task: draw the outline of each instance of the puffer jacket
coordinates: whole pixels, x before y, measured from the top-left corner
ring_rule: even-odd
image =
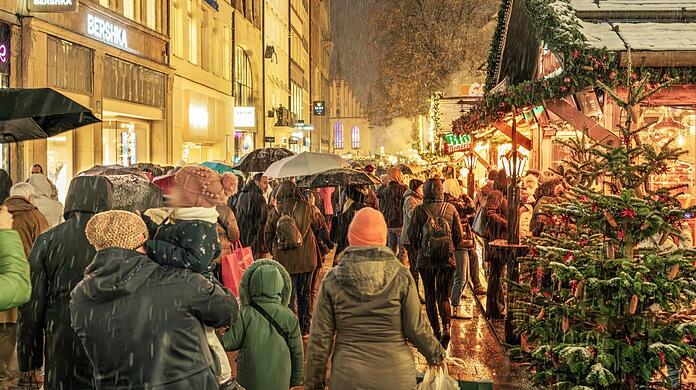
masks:
[[[349,247],[342,254],[337,266],[329,271],[323,281],[317,298],[307,351],[305,390],[323,390],[327,386],[333,390],[366,389],[416,389],[415,371],[413,354],[407,342],[411,342],[430,364],[438,364],[445,358],[445,351],[435,338],[422,312],[415,283],[407,268],[403,267],[388,247]],[[327,383],[328,358],[332,356],[330,383]]]
[[[238,310],[236,300],[226,290],[206,280],[203,276],[184,269],[158,265],[139,252],[118,248],[109,248],[98,252],[86,271],[84,280],[78,284],[71,294],[70,309],[72,325],[94,369],[95,388],[99,390],[157,389],[178,390],[192,389],[217,390],[218,386],[213,369],[213,358],[207,343],[203,326],[216,327],[228,326],[237,318]]]
[[[281,264],[291,274],[295,274],[312,272],[318,267],[318,251],[314,231],[319,229],[322,225],[321,216],[314,212],[308,202],[299,198],[299,194],[295,183],[288,181],[283,181],[276,190],[277,198],[277,206],[270,211],[265,228],[265,242],[272,247],[273,258]],[[300,231],[303,235],[303,245],[298,248],[287,250],[280,250],[276,241],[276,229],[278,221],[283,212],[291,213],[295,220]]]
[[[449,223],[452,234],[452,243],[456,249],[464,249],[462,246],[462,226],[457,210],[452,204],[445,202],[442,181],[435,179],[428,179],[424,185],[424,203],[415,209],[411,222],[408,229],[408,234],[410,243],[418,252],[417,269],[436,268],[446,267],[455,268],[456,264],[455,252],[451,253],[450,258],[445,261],[433,262],[424,255],[420,248],[422,244],[423,228],[426,224],[429,218],[429,214],[435,217],[442,216]]]
[[[410,243],[408,236],[408,228],[410,225],[414,210],[423,203],[423,197],[416,192],[409,189],[404,193],[403,212],[403,227],[400,239],[402,245],[409,245]]]
[[[54,187],[47,177],[42,174],[34,174],[29,178],[28,183],[34,187],[35,191],[34,203],[39,210],[45,217],[50,227],[53,227],[57,225],[62,221],[63,213],[63,205],[58,201],[53,199],[53,191]]]
[[[262,259],[254,262],[245,272],[240,283],[239,296],[241,307],[240,316],[229,330],[220,338],[226,350],[239,350],[237,357],[237,381],[246,389],[285,390],[302,384],[303,360],[303,346],[298,319],[288,308],[292,287],[290,277],[286,270],[277,262],[269,259]],[[250,305],[253,302],[258,305],[276,321],[289,336],[287,341],[282,337],[266,318]]]
[[[69,305],[70,293],[83,278],[84,272],[93,259],[96,252],[85,236],[86,225],[94,214],[112,209],[113,203],[112,183],[104,176],[80,176],[73,179],[68,190],[64,217],[65,221],[41,235],[36,241],[29,257],[31,271],[32,293],[30,301],[20,309],[17,353],[20,371],[30,371],[42,368],[45,354],[45,380],[44,385],[46,390],[67,389],[75,390],[94,389],[91,365],[80,342],[71,327]]]
[[[23,252],[23,247],[19,236],[16,231],[9,229],[2,229],[0,232],[0,310],[7,310],[16,307],[25,303],[29,300],[31,292],[31,285],[29,275],[29,265]]]

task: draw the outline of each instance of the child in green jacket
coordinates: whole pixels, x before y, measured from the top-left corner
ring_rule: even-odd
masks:
[[[278,262],[268,259],[262,259],[254,262],[245,272],[240,283],[239,296],[241,307],[240,315],[234,324],[221,338],[225,350],[232,351],[239,350],[237,357],[237,382],[248,390],[285,390],[302,384],[303,372],[303,346],[297,317],[288,309],[288,305],[292,288],[289,274]]]

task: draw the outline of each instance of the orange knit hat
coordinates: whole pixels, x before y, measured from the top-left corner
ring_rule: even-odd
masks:
[[[387,242],[387,224],[381,212],[369,207],[365,207],[356,213],[348,229],[348,239],[350,246],[385,246]]]

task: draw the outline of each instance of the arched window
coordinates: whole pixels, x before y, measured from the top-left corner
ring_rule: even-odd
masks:
[[[334,125],[334,148],[337,149],[341,149],[344,147],[343,130],[343,123],[341,122],[336,122]]]
[[[249,58],[243,48],[237,45],[235,52],[235,106],[240,107],[249,107],[253,105],[253,93],[252,70]]]
[[[359,149],[360,147],[360,130],[358,126],[353,126],[351,132],[351,143],[352,149]]]

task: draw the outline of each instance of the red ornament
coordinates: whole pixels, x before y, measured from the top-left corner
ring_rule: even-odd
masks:
[[[531,290],[531,294],[534,296],[538,295],[539,291],[540,291],[539,287],[533,287]]]
[[[617,234],[617,238],[621,241],[623,241],[625,238],[625,232],[623,230],[619,230]]]
[[[661,360],[663,366],[666,365],[666,359],[665,355],[663,351],[659,351],[659,353],[658,353]]]
[[[574,261],[574,256],[572,252],[569,252],[565,255],[564,255],[563,259],[566,264],[569,264],[573,259]]]
[[[625,208],[620,214],[623,218],[632,219],[636,217],[637,215],[637,214],[634,210],[627,208]]]
[[[576,49],[574,51],[573,49],[572,56],[575,60],[576,59],[580,56],[580,51]]]
[[[570,289],[572,294],[574,294],[577,288],[578,282],[575,280],[571,280],[570,285]]]
[[[569,89],[567,87],[563,86],[560,87],[561,92],[565,92]]]
[[[578,199],[579,199],[579,201],[584,203],[589,201],[589,198],[585,195],[580,195]]]
[[[587,245],[589,242],[589,240],[585,239],[578,241],[579,246],[583,247]]]
[[[571,78],[570,77],[566,77],[563,79],[564,83],[569,84],[571,82]]]
[[[615,80],[617,76],[617,73],[614,71],[613,71],[609,74],[609,78],[612,80]]]

